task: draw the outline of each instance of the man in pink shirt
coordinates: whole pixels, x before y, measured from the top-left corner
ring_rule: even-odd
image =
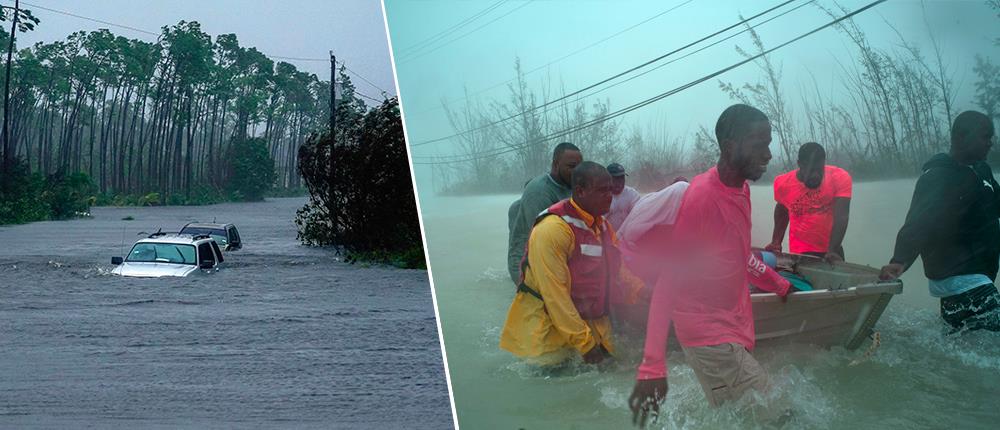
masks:
[[[662,260],[666,266],[658,278],[650,305],[643,361],[638,370],[637,382],[629,401],[635,423],[643,426],[650,412],[657,411],[668,390],[666,356],[667,338],[671,324],[710,404],[715,405],[739,398],[748,388],[763,389],[767,383],[767,374],[749,353],[755,342],[752,309],[748,284],[752,280],[755,286],[783,297],[789,292],[789,282],[757,260],[751,252],[751,208],[747,180],[757,180],[763,174],[770,159],[771,126],[766,115],[754,107],[738,104],[726,109],[718,119],[715,129],[721,155],[717,166],[694,178],[685,193]]]
[[[814,255],[825,259],[830,262],[843,261],[844,255],[842,244],[848,224],[852,185],[851,177],[846,171],[838,167],[825,164],[825,150],[816,142],[802,144],[798,153],[798,169],[776,177],[773,185],[776,204],[774,212],[774,229],[771,242],[765,249],[781,253],[785,230],[789,227],[789,250],[793,253]]]

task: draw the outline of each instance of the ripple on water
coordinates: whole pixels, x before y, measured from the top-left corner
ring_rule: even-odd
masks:
[[[883,419],[895,426],[907,427],[945,424],[938,412],[944,403],[954,410],[970,412],[951,422],[974,426],[982,421],[983,412],[999,418],[997,412],[980,409],[981,405],[961,400],[965,390],[973,390],[981,396],[991,389],[990,381],[968,382],[984,378],[1000,381],[994,374],[1000,367],[1000,334],[983,331],[950,334],[938,315],[930,309],[915,309],[902,304],[893,306],[875,328],[881,333],[882,344],[866,355],[870,343],[855,351],[835,348],[829,350],[805,345],[779,345],[760,348],[754,353],[770,374],[771,391],[754,394],[719,408],[710,408],[690,366],[685,365],[683,351],[672,351],[670,355],[670,391],[654,428],[685,429],[716,428],[822,428],[832,426],[869,426]],[[619,356],[610,363],[593,366],[576,359],[554,368],[544,368],[524,363],[496,347],[501,327],[484,323],[477,343],[481,360],[500,364],[490,372],[494,378],[516,384],[556,383],[577,391],[593,386],[599,393],[598,401],[605,411],[581,405],[581,410],[560,412],[569,414],[594,413],[603,421],[616,415],[629,419],[628,399],[634,385],[635,364],[641,359],[642,338],[623,336],[618,340]],[[917,407],[919,413],[897,414]]]
[[[486,282],[491,283],[509,281],[510,277],[509,272],[505,269],[497,269],[492,267],[488,267],[476,277],[476,282],[482,283]]]
[[[426,272],[360,268],[339,263],[331,251],[296,245],[294,224],[289,221],[305,200],[275,200],[257,204],[156,208],[95,208],[93,220],[30,224],[0,229],[0,259],[0,375],[4,375],[0,395],[0,427],[91,428],[141,427],[182,428],[269,427],[316,428],[398,427],[447,428],[452,423]],[[121,255],[122,217],[134,211],[141,222],[128,223],[127,228],[148,230],[150,225],[181,226],[187,218],[209,219],[221,209],[231,216],[247,242],[245,250],[226,255],[226,267],[217,273],[180,279],[140,279],[111,276],[110,256]],[[125,242],[137,236],[130,230]]]

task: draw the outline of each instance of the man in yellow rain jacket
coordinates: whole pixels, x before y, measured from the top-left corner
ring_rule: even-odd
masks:
[[[623,266],[614,231],[603,215],[608,212],[612,198],[611,176],[601,164],[587,161],[577,166],[572,172],[572,197],[556,203],[540,214],[531,232],[522,264],[518,291],[509,310],[500,341],[500,347],[532,363],[543,365],[557,364],[579,353],[587,363],[598,363],[614,352],[609,311],[612,294],[624,294],[627,302],[635,302],[644,284]]]

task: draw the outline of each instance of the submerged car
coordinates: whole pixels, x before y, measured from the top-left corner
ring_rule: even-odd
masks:
[[[238,231],[234,225],[230,223],[223,224],[215,223],[199,223],[193,222],[185,225],[180,231],[181,234],[203,235],[207,235],[214,239],[224,251],[232,251],[242,249],[242,243]]]
[[[111,270],[113,274],[132,277],[163,277],[167,276],[182,277],[215,270],[225,261],[217,243],[207,235],[193,235],[170,233],[155,233],[135,243],[126,257],[112,257],[112,264],[118,266]]]

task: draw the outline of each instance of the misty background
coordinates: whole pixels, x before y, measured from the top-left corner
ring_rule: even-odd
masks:
[[[827,147],[830,162],[845,167],[860,180],[917,175],[924,159],[947,148],[947,130],[953,116],[967,109],[985,110],[982,100],[996,105],[996,74],[989,71],[998,63],[1000,8],[996,1],[891,1],[878,4],[839,25],[826,28],[749,63],[605,122],[602,118],[634,104],[688,84],[804,34],[872,2],[791,1],[755,2],[718,1],[618,2],[508,1],[488,2],[425,1],[386,1],[386,12],[418,189],[426,197],[434,193],[518,192],[527,179],[547,171],[551,147],[565,139],[583,148],[584,157],[601,163],[622,162],[631,173],[630,182],[647,190],[659,188],[675,174],[695,174],[715,161],[714,123],[722,109],[741,100],[767,111],[775,126],[769,177],[791,169],[797,146],[813,139]],[[735,27],[641,69],[578,94],[582,89],[731,26]],[[772,8],[776,8],[741,26],[739,22]]]

